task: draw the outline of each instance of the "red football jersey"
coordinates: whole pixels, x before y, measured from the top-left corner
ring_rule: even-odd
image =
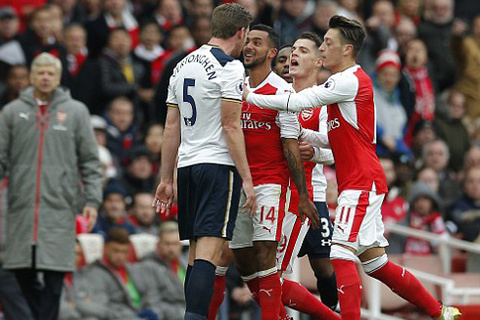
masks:
[[[288,186],[289,173],[286,161],[284,155],[281,141],[282,133],[282,125],[279,119],[279,111],[267,109],[263,109],[244,101],[242,107],[242,118],[241,123],[244,135],[247,153],[247,157],[254,185],[270,183]],[[290,85],[272,71],[263,82],[255,88],[251,88],[252,91],[263,95],[270,95],[283,94],[289,91]],[[246,78],[247,87],[250,79]]]

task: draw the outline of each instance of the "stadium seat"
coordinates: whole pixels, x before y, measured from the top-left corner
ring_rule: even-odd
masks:
[[[158,237],[148,234],[132,234],[134,235],[130,235],[130,240],[132,244],[135,254],[137,260],[141,260],[144,256],[150,253],[155,251],[157,242],[158,242]]]
[[[83,250],[86,263],[88,264],[94,261],[103,257],[104,240],[101,234],[89,234],[85,233],[83,234],[78,234],[77,237]]]

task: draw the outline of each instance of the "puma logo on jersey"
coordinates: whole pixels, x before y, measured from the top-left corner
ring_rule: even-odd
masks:
[[[343,233],[345,233],[345,229],[344,228],[337,224],[336,227]]]
[[[270,233],[271,233],[273,227],[269,228],[265,227],[267,226],[262,226],[262,228],[266,230]]]
[[[340,127],[340,122],[338,118],[334,118],[336,119],[329,120],[327,123],[327,127],[328,131],[330,131],[339,127]]]
[[[337,291],[342,294],[345,294],[344,290],[343,292],[344,285],[343,285],[339,288],[337,288]]]
[[[25,113],[21,112],[22,113],[19,113],[20,118],[22,118],[26,120],[27,122],[29,118],[29,113]]]

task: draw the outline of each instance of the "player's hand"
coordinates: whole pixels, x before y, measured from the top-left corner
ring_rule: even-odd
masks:
[[[249,213],[252,218],[255,214],[257,210],[257,201],[255,192],[252,183],[245,183],[244,181],[243,186],[243,190],[245,193],[246,199],[245,203],[242,208],[245,212]]]
[[[152,204],[152,207],[155,207],[157,213],[169,213],[175,197],[175,192],[172,181],[169,183],[162,181],[158,186],[156,190],[155,197]]]
[[[314,150],[312,146],[307,142],[303,141],[299,141],[298,145],[302,159],[302,161],[309,161],[313,158],[314,154]]]
[[[309,218],[312,228],[316,229],[319,225],[319,216],[317,211],[314,205],[307,194],[303,195],[300,195],[298,210],[300,217],[301,221],[303,222],[305,221],[305,217]]]
[[[245,83],[243,89],[243,95],[242,97],[243,101],[246,101],[247,97],[249,93],[249,92],[248,88],[247,83]]]
[[[90,232],[96,224],[98,213],[96,208],[88,206],[85,206],[82,211],[83,218],[87,221],[88,225],[88,232]]]

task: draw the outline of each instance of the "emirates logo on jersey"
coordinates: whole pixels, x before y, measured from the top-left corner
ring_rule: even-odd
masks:
[[[313,114],[314,116],[314,111],[312,110],[303,110],[301,113],[301,117],[303,121],[307,121],[312,118]]]

